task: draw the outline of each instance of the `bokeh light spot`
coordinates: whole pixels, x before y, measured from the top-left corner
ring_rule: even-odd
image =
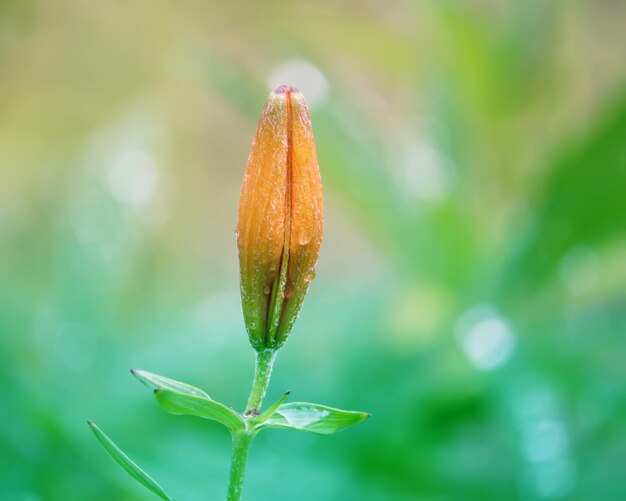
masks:
[[[152,156],[141,150],[126,150],[112,164],[106,175],[107,185],[113,197],[121,203],[133,206],[143,205],[150,201],[156,192],[159,178],[158,171]]]
[[[268,78],[268,84],[271,90],[281,85],[289,85],[297,88],[303,93],[306,98],[309,108],[312,109],[323,102],[327,95],[329,90],[328,82],[325,76],[315,65],[308,61],[303,59],[286,60],[274,68],[271,72]]]
[[[510,324],[489,305],[480,305],[472,308],[464,313],[458,321],[456,329],[456,337],[459,344],[470,361],[477,369],[487,371],[495,369],[506,363],[512,355],[515,344],[515,338]]]
[[[525,457],[532,462],[543,462],[553,460],[557,458],[565,452],[568,446],[568,437],[563,423],[559,420],[546,418],[534,422],[528,427],[523,444],[523,452]]]
[[[444,165],[440,152],[428,145],[424,144],[417,144],[409,147],[406,152],[405,157],[405,174],[404,185],[409,191],[412,196],[420,200],[429,201],[442,201],[449,197],[451,180],[449,175]]]

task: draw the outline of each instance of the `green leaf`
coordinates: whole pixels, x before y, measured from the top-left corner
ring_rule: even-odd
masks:
[[[255,422],[261,423],[265,421],[270,417],[274,414],[274,413],[287,398],[290,394],[290,391],[287,391],[272,405],[270,407],[257,417],[252,420]]]
[[[172,501],[159,484],[125,454],[104,432],[97,427],[95,423],[88,421],[89,426],[100,443],[116,462],[124,468],[133,478],[164,500],[168,501]]]
[[[184,394],[169,390],[163,390],[159,389],[154,391],[157,400],[163,409],[172,414],[197,416],[202,418],[219,422],[226,426],[232,432],[244,431],[245,424],[240,415],[228,407],[211,399],[188,394]]]
[[[183,414],[192,415],[220,422],[232,432],[244,430],[245,426],[243,419],[234,411],[228,407],[211,399],[207,393],[196,387],[149,372],[140,370],[131,370],[132,374],[148,387],[154,390],[158,402],[165,410],[173,414]]]
[[[296,402],[280,405],[273,415],[264,422],[259,425],[257,429],[270,428],[283,428],[309,432],[319,434],[326,435],[335,433],[360,422],[370,416],[369,413],[341,410],[317,404],[301,402]]]
[[[210,399],[209,395],[202,390],[193,386],[149,372],[141,370],[134,369],[130,372],[145,385],[152,390],[170,390],[178,393],[191,395],[208,399]]]

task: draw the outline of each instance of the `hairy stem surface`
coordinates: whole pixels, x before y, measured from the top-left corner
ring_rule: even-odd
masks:
[[[249,414],[254,414],[259,412],[267,388],[269,384],[276,352],[272,350],[265,350],[267,351],[258,352],[257,354],[253,384],[246,408],[246,412]]]
[[[254,437],[254,431],[247,425],[245,431],[232,434],[232,452],[227,501],[239,501],[241,498],[249,447]],[[244,415],[246,417],[253,417],[259,414],[260,410],[270,379],[276,352],[271,350],[261,352],[257,353],[253,383]]]
[[[232,453],[227,501],[240,501],[242,492],[247,459],[249,447],[253,437],[252,433],[245,432],[234,434],[232,438]]]

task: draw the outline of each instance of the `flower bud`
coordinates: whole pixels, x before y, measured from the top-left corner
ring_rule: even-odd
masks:
[[[240,266],[240,280],[243,311],[250,342],[257,351],[279,348],[286,340],[296,319],[311,281],[321,245],[323,225],[323,207],[321,181],[311,124],[305,99],[297,89],[281,86],[270,94],[261,116],[248,160],[240,197],[237,237]]]

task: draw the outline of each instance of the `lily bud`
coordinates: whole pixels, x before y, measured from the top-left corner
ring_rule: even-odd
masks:
[[[240,197],[237,237],[240,266],[240,279],[243,313],[251,344],[258,351],[279,348],[286,340],[298,315],[314,273],[322,238],[323,224],[323,206],[321,180],[310,119],[304,96],[296,89],[281,85],[270,94],[261,116],[248,160]]]

